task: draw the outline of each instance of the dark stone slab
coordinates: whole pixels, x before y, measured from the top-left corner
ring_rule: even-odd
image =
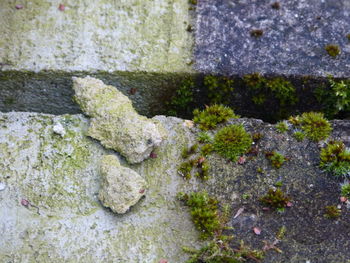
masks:
[[[271,6],[276,1],[258,0],[201,0],[197,5],[196,43],[195,52],[196,69],[201,72],[229,75],[237,74],[241,75],[254,72],[259,72],[265,74],[272,74],[325,76],[329,74],[339,77],[350,77],[350,40],[346,37],[350,32],[350,0],[287,0],[279,2],[279,8]],[[342,53],[335,58],[328,55],[324,47],[329,44],[339,45]],[[251,31],[260,28],[263,32],[261,37],[251,36]]]

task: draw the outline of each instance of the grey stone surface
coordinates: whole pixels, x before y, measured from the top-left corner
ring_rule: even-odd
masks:
[[[329,74],[339,77],[350,77],[350,43],[346,35],[350,33],[349,23],[350,9],[350,2],[346,0],[335,1],[331,0],[294,0],[278,1],[281,9],[273,9],[271,5],[276,1],[258,0],[251,1],[241,0],[237,1],[233,0],[204,0],[198,1],[195,44],[195,67],[198,71],[208,73],[216,73],[228,75],[258,72],[266,74],[271,74],[327,76]],[[341,54],[335,58],[330,57],[325,50],[326,44],[337,44],[341,49]],[[263,35],[258,38],[250,36],[250,32],[255,29],[263,29]]]
[[[186,182],[178,175],[177,168],[182,161],[181,154],[183,147],[190,146],[196,141],[198,129],[180,119],[162,116],[155,117],[169,131],[169,137],[157,152],[157,157],[136,165],[129,165],[120,157],[120,162],[141,175],[149,185],[146,197],[142,199],[124,215],[117,215],[106,209],[98,202],[98,192],[101,179],[99,175],[99,162],[103,155],[111,153],[84,135],[88,128],[88,121],[80,115],[69,115],[57,116],[29,113],[0,114],[0,183],[6,186],[0,193],[0,227],[2,235],[0,242],[0,262],[145,262],[158,263],[162,257],[170,262],[181,263],[187,259],[181,248],[198,246],[198,237],[187,210],[175,197],[179,191],[188,192],[205,190],[231,207],[231,215],[228,225],[234,228],[226,233],[235,235],[231,246],[237,247],[241,239],[254,248],[263,248],[264,242],[273,242],[280,227],[286,226],[286,236],[277,245],[284,253],[268,251],[263,263],[277,263],[282,262],[297,263],[304,262],[333,263],[346,262],[350,258],[349,245],[350,209],[339,201],[341,180],[326,174],[319,169],[319,144],[306,140],[298,142],[292,137],[293,129],[283,134],[277,132],[274,126],[255,119],[237,119],[230,122],[243,124],[247,131],[253,133],[259,132],[263,134],[262,139],[254,145],[258,151],[246,155],[246,162],[242,164],[229,162],[213,152],[208,158],[210,169],[210,179],[204,183],[195,177]],[[271,210],[264,210],[258,199],[279,180],[283,183],[282,188],[292,199],[293,206],[281,214]],[[349,121],[332,121],[333,131],[331,139],[340,139],[350,146]],[[265,151],[277,150],[290,159],[279,169],[273,168],[265,156]],[[343,214],[336,220],[330,220],[324,217],[325,205],[340,205]],[[54,133],[53,126],[60,122],[66,131],[64,136]],[[261,228],[261,235],[254,235],[253,227]],[[237,217],[233,216],[243,206],[245,210]],[[263,169],[264,173],[256,172],[259,167]]]
[[[109,208],[116,213],[123,214],[127,212],[131,206],[135,205],[146,192],[147,184],[145,180],[137,173],[131,169],[121,165],[117,157],[113,155],[106,155],[102,157],[100,165],[101,185],[99,192],[99,198],[104,206]]]
[[[124,95],[114,87],[109,85],[105,85],[101,80],[89,77],[83,78],[73,78],[73,88],[75,92],[74,98],[80,106],[84,113],[91,117],[91,123],[88,131],[88,135],[100,141],[102,145],[108,148],[117,151],[121,154],[131,163],[138,163],[148,158],[153,150],[165,139],[167,133],[158,121],[150,119],[138,114],[133,107],[131,101]]]
[[[198,235],[191,222],[187,211],[175,197],[178,191],[184,190],[184,181],[175,173],[182,147],[186,143],[189,132],[183,125],[183,121],[175,118],[158,117],[169,132],[168,141],[158,149],[158,158],[148,160],[138,165],[128,166],[147,180],[149,187],[146,197],[141,200],[125,215],[117,215],[99,203],[98,196],[101,179],[99,171],[99,163],[103,155],[112,153],[104,149],[95,141],[85,136],[89,121],[80,115],[65,115],[59,116],[31,113],[0,113],[0,183],[6,186],[0,192],[0,262],[26,263],[33,262],[80,262],[84,263],[107,262],[115,263],[144,262],[157,263],[163,258],[171,262],[184,262],[187,257],[182,250],[182,246],[191,246],[197,243]],[[61,123],[67,133],[63,137],[53,132],[54,123]],[[119,158],[122,165],[128,165],[123,158]]]

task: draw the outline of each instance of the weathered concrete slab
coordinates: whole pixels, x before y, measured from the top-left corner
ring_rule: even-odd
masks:
[[[350,43],[346,35],[350,33],[349,23],[350,9],[350,2],[346,0],[335,1],[331,0],[293,0],[279,1],[280,9],[271,7],[275,1],[260,0],[248,1],[219,0],[215,1],[207,0],[198,1],[197,8],[198,15],[196,25],[195,56],[195,67],[198,71],[208,73],[218,73],[228,75],[258,72],[265,74],[306,75],[325,76],[329,74],[339,77],[350,77]],[[329,44],[337,44],[341,50],[341,54],[335,58],[330,57],[325,50],[325,46]],[[251,30],[262,29],[262,37],[251,37]]]
[[[181,152],[183,148],[196,142],[198,129],[186,127],[181,119],[161,116],[156,117],[169,130],[169,139],[156,151],[157,157],[130,167],[144,177],[149,185],[145,198],[141,200],[124,215],[115,215],[99,203],[97,196],[101,178],[98,174],[98,163],[103,154],[109,153],[94,141],[84,136],[89,122],[80,115],[69,115],[57,116],[29,113],[9,113],[0,115],[0,227],[2,235],[0,242],[0,262],[145,262],[158,263],[161,258],[176,263],[184,263],[187,257],[181,250],[182,246],[192,247],[198,245],[198,234],[190,221],[188,210],[174,196],[180,191],[189,192],[207,189],[210,194],[231,207],[231,215],[228,225],[234,228],[226,233],[235,235],[231,246],[238,247],[240,239],[253,248],[260,249],[264,246],[264,241],[272,243],[281,227],[286,226],[286,236],[276,245],[284,252],[267,251],[264,263],[288,262],[293,263],[307,262],[330,263],[346,262],[350,258],[349,243],[350,210],[348,205],[339,201],[341,180],[322,172],[319,167],[319,144],[306,139],[301,142],[296,141],[291,130],[282,134],[277,132],[275,126],[251,119],[234,119],[229,123],[242,124],[249,133],[262,133],[262,139],[254,144],[256,151],[246,155],[245,163],[239,164],[228,161],[214,153],[207,157],[210,168],[208,181],[202,182],[194,177],[188,182],[178,175],[177,168],[182,161]],[[258,199],[278,182],[282,182],[282,190],[292,198],[292,206],[283,213],[264,210]],[[342,140],[350,146],[349,121],[333,121],[332,139]],[[265,151],[277,150],[289,159],[279,169],[273,168],[265,156]],[[325,205],[340,205],[342,212],[340,219],[332,220],[324,217]],[[63,136],[54,133],[53,128],[60,122],[67,133]],[[262,231],[260,235],[254,235],[253,227],[259,227]],[[243,207],[245,211],[235,218],[236,212]],[[260,167],[263,173],[257,172]],[[125,166],[125,160],[120,159]]]
[[[176,173],[176,160],[180,154],[180,148],[173,145],[186,143],[186,131],[180,119],[163,117],[159,119],[171,133],[169,143],[159,149],[158,158],[148,160],[140,165],[130,167],[143,176],[149,185],[145,198],[141,200],[124,215],[116,215],[111,210],[104,208],[98,200],[98,192],[101,179],[98,172],[100,159],[105,154],[115,154],[105,150],[97,143],[84,135],[88,126],[88,121],[80,115],[68,115],[58,116],[29,113],[0,113],[0,230],[1,234],[0,245],[0,262],[124,262],[143,262],[158,263],[160,259],[165,258],[172,262],[184,262],[187,257],[182,250],[182,245],[191,246],[197,243],[198,234],[191,223],[188,213],[175,198],[176,193],[182,189],[183,181]],[[55,134],[52,127],[60,122],[65,130],[65,135]]]
[[[34,71],[51,70],[68,72],[81,70],[90,72],[105,71],[185,72],[190,71],[189,62],[191,58],[192,40],[191,34],[185,29],[190,20],[188,1],[178,0],[165,1],[159,0],[145,1],[141,0],[123,1],[115,1],[111,0],[99,1],[70,0],[64,1],[64,8],[58,9],[62,1],[52,0],[42,0],[15,2],[11,0],[2,0],[0,4],[0,20],[2,25],[0,29],[0,63],[2,70]],[[22,4],[20,9],[16,9],[16,4]]]

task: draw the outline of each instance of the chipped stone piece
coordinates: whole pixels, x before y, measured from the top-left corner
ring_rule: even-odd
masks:
[[[137,203],[141,197],[145,194],[145,189],[147,188],[147,184],[145,180],[137,173],[131,169],[126,167],[121,166],[119,161],[117,157],[113,155],[104,155],[101,161],[101,174],[102,178],[101,187],[99,193],[99,198],[104,206],[111,208],[112,211],[119,214],[125,214],[129,208]]]
[[[55,125],[54,123],[53,129],[54,133],[55,133],[61,136],[62,137],[64,137],[66,133],[66,132],[62,124],[58,122]]]
[[[6,186],[6,184],[1,182],[0,183],[0,191],[1,191],[5,190]]]
[[[155,147],[159,146],[166,136],[165,130],[157,120],[153,119],[149,119],[138,114],[133,107],[131,102],[128,97],[124,95],[114,87],[106,85],[100,80],[89,77],[84,78],[73,78],[73,87],[75,91],[75,99],[85,113],[92,117],[88,133],[88,135],[96,139],[100,140],[102,145],[108,148],[118,151],[126,158],[129,163],[139,163],[148,158]]]

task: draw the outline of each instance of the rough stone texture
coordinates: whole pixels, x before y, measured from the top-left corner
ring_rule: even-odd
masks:
[[[219,0],[215,1],[203,0],[197,3],[197,13],[195,49],[195,68],[201,72],[210,73],[218,73],[228,75],[237,74],[241,75],[254,72],[269,74],[303,75],[326,76],[330,74],[339,77],[350,77],[350,48],[349,41],[346,36],[350,33],[349,25],[350,1],[346,0],[335,1],[331,0],[293,0],[279,1],[280,9],[273,9],[270,5],[276,1],[259,0],[249,1]],[[342,49],[341,55],[334,59],[327,54],[324,48],[328,44],[336,44]],[[264,31],[262,37],[256,38],[250,36],[250,31],[258,28]]]
[[[104,155],[101,160],[101,175],[102,179],[101,183],[101,187],[99,191],[99,198],[104,206],[111,208],[115,212],[120,214],[124,214],[131,206],[135,205],[146,192],[147,184],[145,180],[137,173],[131,169],[126,167],[122,167],[117,157],[113,155]]]
[[[56,116],[32,113],[0,113],[0,201],[0,262],[82,262],[86,263],[105,262],[143,262],[158,263],[162,257],[170,262],[184,262],[187,257],[182,251],[182,246],[191,246],[197,244],[198,234],[194,228],[187,211],[175,197],[178,192],[183,190],[184,181],[175,173],[182,147],[187,141],[189,130],[184,127],[181,119],[158,117],[169,132],[169,138],[158,150],[158,158],[148,160],[138,165],[128,166],[147,180],[149,187],[146,197],[141,200],[125,215],[117,215],[100,204],[98,200],[98,192],[101,179],[99,171],[99,163],[103,155],[112,154],[101,147],[99,143],[85,136],[89,122],[81,115],[70,115]],[[63,136],[54,133],[53,126],[60,122],[67,133]],[[31,204],[26,207],[20,204],[23,198]],[[123,159],[119,159],[122,165],[128,165]]]
[[[15,8],[16,3],[11,0],[1,0],[0,5],[0,14],[2,25],[0,29],[0,63],[2,70],[33,71],[51,70],[68,72],[81,70],[90,72],[109,71],[181,72],[190,70],[189,62],[191,58],[192,40],[191,34],[185,30],[190,20],[188,9],[188,1],[178,0],[165,1],[161,0],[144,1],[140,0],[118,1],[108,0],[98,1],[70,0],[64,1],[65,10],[61,12],[58,8],[61,2],[56,0],[45,0],[23,1],[21,10]]]
[[[117,215],[102,207],[97,196],[100,179],[98,166],[102,156],[109,153],[96,142],[85,137],[88,121],[79,115],[73,116],[67,115],[54,117],[50,115],[23,113],[0,114],[0,182],[2,186],[0,192],[0,227],[2,235],[0,242],[0,261],[9,262],[145,262],[158,263],[162,257],[170,262],[183,263],[187,257],[181,250],[182,246],[199,246],[196,241],[198,237],[187,210],[175,197],[179,191],[187,192],[204,190],[231,206],[231,217],[228,224],[234,228],[228,232],[234,234],[233,247],[242,239],[253,248],[263,248],[263,241],[273,242],[281,225],[286,227],[286,237],[277,245],[284,253],[268,251],[263,263],[298,263],[302,262],[333,263],[347,262],[350,257],[349,244],[350,214],[349,205],[341,204],[342,215],[337,221],[324,218],[324,206],[329,205],[340,205],[339,198],[341,180],[324,173],[319,169],[319,144],[307,140],[298,143],[292,136],[293,131],[281,134],[276,132],[275,127],[259,120],[247,119],[232,120],[231,123],[242,123],[248,132],[262,132],[263,138],[256,144],[257,154],[247,154],[245,163],[241,165],[226,160],[214,153],[208,157],[211,178],[204,183],[194,177],[187,182],[177,174],[177,167],[182,162],[181,153],[183,147],[193,145],[198,129],[179,119],[161,116],[156,117],[169,132],[169,137],[157,151],[157,157],[136,165],[129,165],[120,159],[121,163],[138,172],[149,184],[147,195],[124,215]],[[273,211],[265,211],[258,200],[271,187],[280,180],[283,184],[282,188],[292,199],[293,206],[281,214]],[[350,121],[333,121],[332,139],[339,139],[350,145]],[[265,156],[265,151],[277,150],[291,159],[279,169],[273,168]],[[54,133],[53,126],[60,122],[67,132],[63,137]],[[261,235],[254,235],[253,227],[261,227]],[[33,204],[26,207],[20,204],[23,198]],[[242,206],[245,210],[239,217],[233,217]],[[257,172],[258,166],[264,170],[263,175]]]
[[[89,77],[84,78],[73,78],[73,88],[75,92],[75,99],[86,114],[92,117],[88,133],[88,135],[101,141],[102,145],[110,149],[114,149],[123,155],[131,163],[138,163],[148,158],[150,154],[162,141],[166,137],[166,133],[162,126],[157,121],[148,119],[138,114],[134,109],[130,100],[113,86],[106,85],[100,80]]]

